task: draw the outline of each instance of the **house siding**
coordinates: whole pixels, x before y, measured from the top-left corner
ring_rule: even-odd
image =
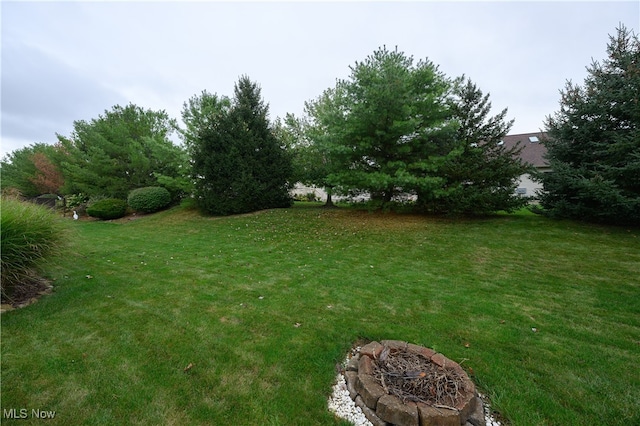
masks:
[[[546,136],[545,132],[535,132],[533,133],[525,133],[505,136],[503,140],[505,147],[509,148],[515,146],[519,143],[523,148],[520,154],[521,160],[526,163],[532,165],[540,172],[548,172],[551,170],[546,159],[547,150],[543,142]],[[529,197],[537,195],[537,192],[543,188],[541,183],[536,181],[528,174],[523,174],[519,179],[516,193]],[[298,183],[291,192],[294,195],[303,196],[309,193],[314,193],[319,200],[326,201],[327,195],[323,189],[315,187],[302,185]],[[538,142],[531,142],[530,137],[536,137]],[[334,199],[341,199],[341,197],[334,197]]]

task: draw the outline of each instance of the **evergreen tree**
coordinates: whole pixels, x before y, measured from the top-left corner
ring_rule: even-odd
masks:
[[[525,204],[526,200],[516,196],[515,190],[518,178],[529,169],[517,158],[518,150],[505,148],[500,142],[513,123],[505,121],[506,110],[492,117],[490,100],[470,81],[450,81],[429,61],[417,62],[400,52],[381,48],[363,62],[356,62],[349,79],[338,82],[335,88],[327,89],[318,99],[306,103],[303,138],[311,143],[302,147],[308,158],[313,158],[314,164],[307,167],[316,185],[334,187],[340,192],[354,194],[367,193],[382,206],[396,197],[409,194],[418,196],[417,207],[423,211],[443,213],[485,213],[498,210],[513,210]]]
[[[624,27],[618,28],[616,37],[611,36],[607,49],[607,58],[601,63],[595,61],[587,68],[588,74],[582,87],[568,81],[561,95],[560,110],[546,120],[548,139],[545,143],[552,172],[540,176],[545,189],[540,195],[541,205],[550,216],[617,224],[640,224],[640,42],[637,36]]]
[[[194,128],[199,128],[192,145],[192,162],[198,202],[202,209],[209,214],[236,214],[270,208],[287,207],[291,205],[288,180],[292,173],[291,160],[272,129],[268,119],[268,108],[262,100],[260,87],[244,75],[235,86],[234,97],[230,108],[214,108],[216,115],[200,125],[195,124]]]
[[[460,155],[450,156],[438,172],[444,179],[443,186],[445,190],[436,192],[430,201],[420,200],[421,207],[427,211],[452,214],[484,214],[500,210],[513,211],[527,204],[527,198],[516,195],[515,191],[520,176],[525,173],[531,173],[530,167],[522,163],[518,155],[522,148],[518,147],[507,148],[503,145],[502,140],[513,124],[513,120],[505,121],[507,108],[494,116],[490,116],[491,106],[488,94],[484,94],[471,80],[462,78],[455,83],[454,95],[450,101],[452,117],[460,123],[456,133],[456,148]]]
[[[125,108],[117,105],[103,115],[88,122],[83,120],[74,122],[74,130],[70,137],[58,136],[63,152],[61,164],[65,180],[64,194],[83,193],[89,195],[104,195],[125,200],[130,190],[142,187],[159,185],[159,179],[172,180],[179,180],[184,178],[186,156],[181,148],[173,144],[169,137],[178,125],[163,111],[145,110],[130,103]],[[167,190],[177,190],[178,185]]]
[[[308,109],[316,131],[315,139],[322,145],[322,151],[328,153],[336,167],[327,178],[328,182],[344,192],[366,192],[383,205],[402,193],[431,192],[441,184],[441,178],[433,174],[435,165],[451,152],[445,147],[452,139],[455,123],[450,122],[445,101],[450,83],[432,62],[420,61],[415,65],[412,57],[407,57],[404,53],[381,48],[361,62],[357,62],[351,69],[351,75],[347,80],[339,81],[334,89],[329,89],[317,101],[309,103]]]

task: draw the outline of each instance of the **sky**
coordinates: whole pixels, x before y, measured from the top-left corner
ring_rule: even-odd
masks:
[[[509,134],[543,131],[545,117],[559,110],[560,92],[568,81],[583,83],[592,60],[603,61],[609,40],[621,23],[638,35],[640,24],[640,1],[492,1],[344,1],[320,2],[300,1],[278,2],[161,1],[39,2],[2,0],[0,4],[1,26],[1,135],[0,158],[15,150],[37,143],[56,143],[56,134],[70,136],[76,120],[91,121],[116,105],[132,104],[156,111],[163,110],[181,123],[182,104],[203,91],[233,97],[234,85],[243,74],[259,84],[272,121],[289,113],[302,116],[305,102],[317,98],[326,89],[349,77],[350,67],[382,46],[399,50],[416,60],[429,59],[448,77],[468,76],[491,99],[493,115],[508,107],[507,118],[516,120]]]

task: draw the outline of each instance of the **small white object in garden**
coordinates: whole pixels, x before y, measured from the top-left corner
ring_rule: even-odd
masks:
[[[78,220],[79,217],[76,211],[73,211],[73,218],[74,220]]]
[[[260,300],[264,299],[264,296],[259,296],[258,299]]]

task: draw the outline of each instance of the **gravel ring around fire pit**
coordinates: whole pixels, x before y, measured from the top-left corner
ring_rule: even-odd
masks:
[[[386,340],[379,342],[371,342],[364,346],[353,348],[338,368],[339,372],[328,403],[328,409],[338,417],[346,420],[357,426],[380,425],[416,426],[424,424],[458,424],[468,426],[500,426],[499,422],[493,418],[487,402],[476,392],[475,387],[462,368],[456,363],[430,349],[399,341]]]

